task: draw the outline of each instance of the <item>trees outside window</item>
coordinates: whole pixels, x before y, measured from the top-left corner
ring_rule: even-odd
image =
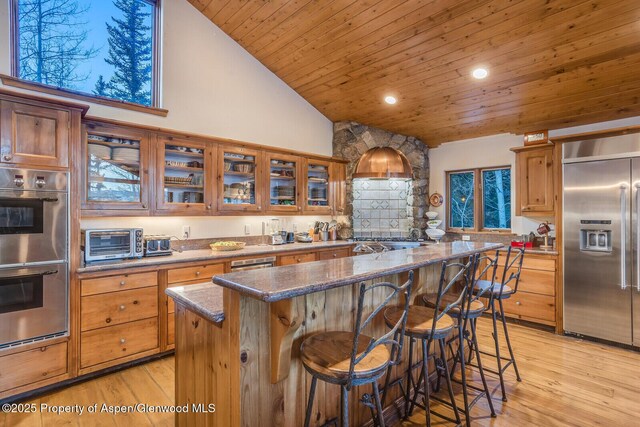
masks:
[[[461,172],[459,173],[451,173],[449,176],[449,208],[450,206],[449,225],[452,228],[474,228],[475,177],[473,172]]]
[[[149,106],[155,105],[154,90],[155,19],[157,3],[153,0],[12,0],[13,13],[16,37],[13,41],[15,47],[14,70],[16,77],[26,80],[66,90]]]
[[[511,167],[498,167],[471,170],[447,172],[448,195],[447,200],[447,228],[454,229],[478,231],[487,230],[509,230],[511,226]]]

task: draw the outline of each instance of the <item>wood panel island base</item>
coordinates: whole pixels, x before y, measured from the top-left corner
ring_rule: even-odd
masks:
[[[502,245],[489,243],[455,242],[397,251],[227,274],[214,277],[210,294],[202,285],[193,290],[188,287],[168,288],[166,293],[176,301],[176,405],[187,405],[188,411],[176,414],[176,426],[303,426],[311,378],[305,371],[298,357],[301,341],[311,334],[324,331],[352,331],[357,302],[357,285],[363,281],[388,281],[399,283],[406,279],[409,270],[416,272],[411,300],[418,301],[418,295],[436,290],[442,261],[459,259],[476,253],[495,250]],[[340,387],[318,382],[311,424],[319,426],[340,415]],[[370,410],[359,401],[372,388],[363,386],[350,391],[350,425],[356,426],[365,424],[371,420]],[[401,395],[396,386],[388,393],[386,415],[389,420],[397,416],[394,403]],[[381,315],[369,327],[367,335],[380,336],[387,330]],[[375,293],[366,301],[364,313],[369,314],[384,298],[385,294]],[[209,295],[219,291],[219,286],[223,287],[221,305]],[[406,370],[406,362],[395,368],[394,376],[398,377]],[[209,404],[215,404],[215,412],[210,411]]]

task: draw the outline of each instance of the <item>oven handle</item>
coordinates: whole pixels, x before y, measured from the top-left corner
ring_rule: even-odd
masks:
[[[45,202],[57,202],[60,200],[57,198],[39,198],[40,201]]]
[[[57,274],[60,270],[47,270],[38,273],[34,273],[30,272],[25,274],[25,273],[4,274],[4,272],[0,273],[1,277],[5,278],[28,277],[35,277],[40,276],[53,275]]]

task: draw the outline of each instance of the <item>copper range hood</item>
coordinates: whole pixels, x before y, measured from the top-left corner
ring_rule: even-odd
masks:
[[[370,149],[361,156],[357,163],[353,178],[361,178],[384,179],[390,178],[413,179],[413,174],[412,168],[406,156],[397,150],[390,147],[375,147]]]

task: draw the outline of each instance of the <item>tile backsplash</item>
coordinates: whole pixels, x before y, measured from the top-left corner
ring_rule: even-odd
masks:
[[[411,209],[408,200],[411,195],[411,181],[396,179],[378,180],[354,179],[352,184],[353,206],[353,223],[354,237],[395,238],[407,237],[409,233],[409,228],[413,222]]]

